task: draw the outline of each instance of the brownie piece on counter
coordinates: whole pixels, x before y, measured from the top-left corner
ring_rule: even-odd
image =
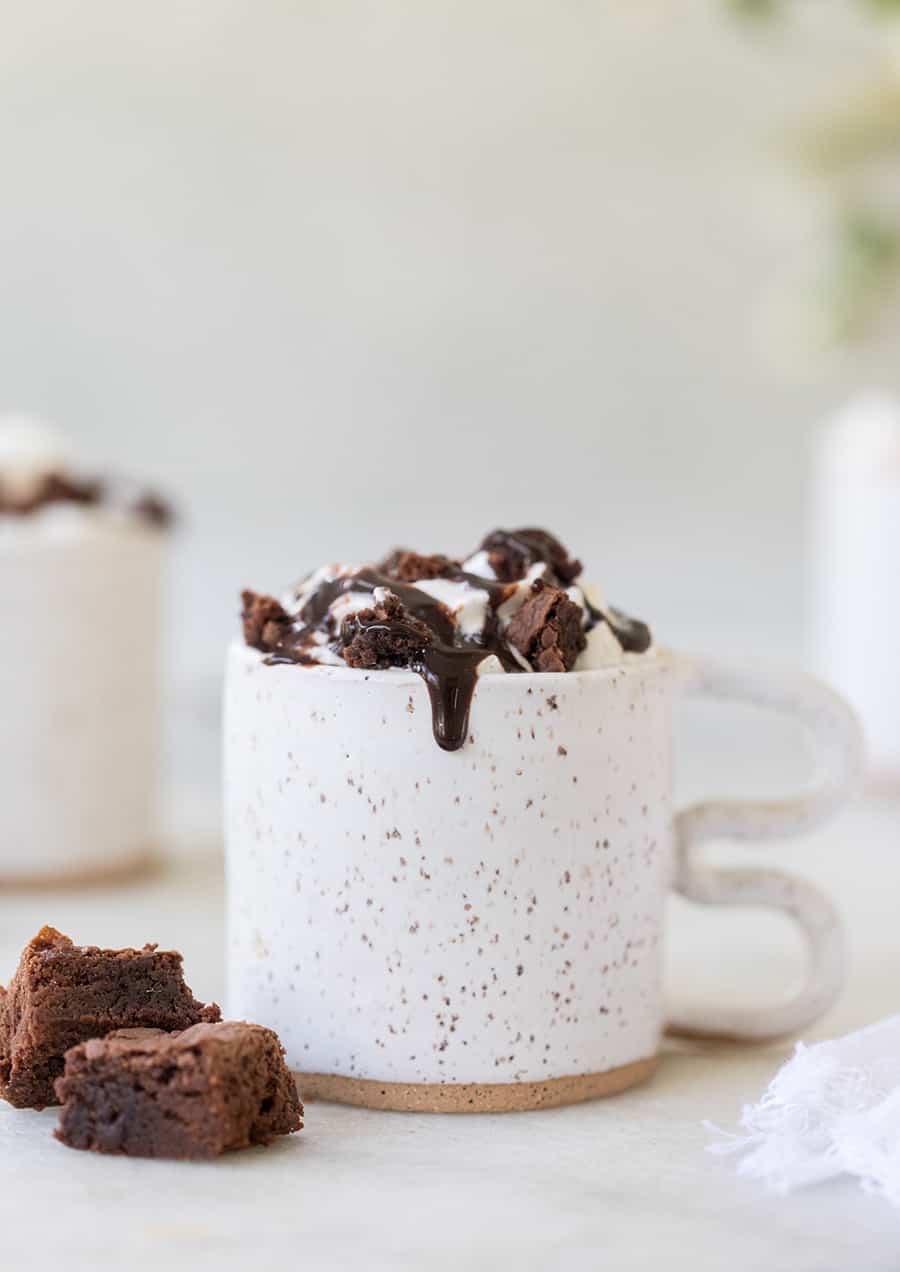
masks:
[[[44,927],[23,951],[18,971],[0,999],[0,1095],[17,1107],[41,1108],[57,1103],[53,1083],[63,1073],[65,1051],[79,1043],[128,1026],[183,1030],[201,1021],[218,1021],[221,1014],[217,1004],[206,1006],[195,999],[184,981],[181,955],[173,951],[160,951],[152,944],[140,949],[107,950],[75,946],[71,940],[51,927]]]
[[[262,1026],[240,1022],[201,1023],[179,1034],[133,1028],[82,1043],[67,1053],[64,1075],[56,1081],[56,1092],[63,1105],[56,1137],[69,1147],[109,1154],[176,1159],[207,1159],[302,1129],[303,1108],[277,1036]]]

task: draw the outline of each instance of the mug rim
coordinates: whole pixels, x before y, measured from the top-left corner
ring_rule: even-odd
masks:
[[[488,685],[553,687],[557,690],[573,683],[596,683],[609,682],[627,677],[664,674],[672,669],[675,657],[667,647],[657,646],[648,654],[625,654],[622,662],[599,668],[575,670],[568,672],[535,672],[522,674],[490,673],[478,677],[476,694]],[[422,682],[422,677],[416,672],[406,668],[375,669],[368,671],[356,668],[326,664],[300,664],[281,663],[269,665],[268,669],[275,673],[300,671],[318,681],[332,680],[343,684],[375,684],[407,689]],[[233,637],[228,650],[229,662],[239,657],[245,666],[265,667],[265,653],[247,645],[240,637]]]

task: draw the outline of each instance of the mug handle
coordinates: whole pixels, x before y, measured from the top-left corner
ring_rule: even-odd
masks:
[[[699,803],[679,813],[674,822],[675,860],[673,887],[691,901],[709,905],[770,907],[787,913],[801,929],[807,942],[808,964],[805,983],[797,995],[782,1005],[755,1009],[728,1007],[679,1010],[670,1022],[667,1032],[689,1036],[750,1040],[771,1039],[795,1032],[820,1017],[833,1003],[845,983],[847,959],[842,923],[828,898],[813,884],[774,869],[718,868],[700,862],[696,849],[709,840],[723,838],[735,841],[768,840],[805,833],[827,821],[851,798],[861,779],[864,765],[864,746],[858,719],[842,698],[809,676],[703,658],[677,658],[677,664],[689,695],[764,707],[795,719],[806,727],[815,745],[819,777],[809,792],[788,799],[762,801],[733,800]]]

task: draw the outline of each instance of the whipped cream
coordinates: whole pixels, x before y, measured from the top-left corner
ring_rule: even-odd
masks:
[[[17,505],[29,503],[39,495],[49,477],[68,470],[71,459],[63,438],[53,428],[36,419],[19,413],[0,417],[0,494],[2,501]]]
[[[626,650],[614,630],[615,615],[595,585],[579,584],[564,588],[566,596],[580,609],[586,644],[572,670],[595,670],[616,665],[638,656],[656,653],[652,643],[639,654]],[[416,580],[415,588],[443,605],[452,617],[462,639],[477,641],[483,638],[490,616],[490,594],[462,576],[455,579],[441,578]],[[346,664],[330,633],[339,631],[344,622],[378,603],[380,591],[390,591],[390,583],[371,592],[350,590],[339,595],[327,608],[327,616],[320,626],[308,632],[305,662],[342,666]],[[282,597],[281,604],[300,630],[303,626],[301,615],[313,596],[326,584],[354,577],[367,566],[359,563],[336,563],[320,567]],[[532,592],[535,583],[546,575],[546,565],[536,562],[522,579],[507,585],[510,594],[496,608],[497,626],[501,637]],[[461,563],[462,574],[497,581],[485,552],[478,552]],[[509,669],[493,654],[478,665],[477,675],[504,673]],[[525,657],[512,645],[507,652],[523,671],[533,670]]]
[[[476,552],[462,560],[398,550],[379,564],[331,564],[314,571],[279,601],[250,592],[244,594],[245,641],[267,655],[270,662],[353,667],[362,670],[412,669],[423,677],[431,693],[436,737],[441,746],[452,751],[463,744],[474,686],[481,674],[554,673],[605,668],[654,652],[649,628],[606,604],[597,591],[577,582],[582,567],[555,538],[543,530],[493,531]]]
[[[80,531],[100,522],[165,527],[171,520],[170,509],[155,495],[129,480],[85,477],[74,467],[70,450],[61,435],[41,421],[23,415],[0,416],[0,524],[5,537],[23,524],[38,518],[42,528],[54,535]]]

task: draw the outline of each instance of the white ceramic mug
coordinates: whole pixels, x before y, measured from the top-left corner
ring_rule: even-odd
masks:
[[[547,1107],[624,1089],[653,1070],[665,1021],[660,979],[664,899],[670,886],[704,904],[773,906],[793,918],[809,942],[807,981],[795,999],[772,1008],[688,1013],[671,1023],[679,1030],[756,1039],[806,1026],[830,1005],[844,981],[844,948],[840,925],[828,900],[812,885],[771,870],[717,870],[694,861],[694,848],[708,838],[766,839],[808,830],[846,801],[862,766],[857,722],[840,699],[805,676],[785,677],[662,653],[606,670],[544,675],[485,675],[477,685],[466,746],[449,754],[434,745],[427,693],[418,676],[401,671],[364,673],[341,667],[269,666],[260,654],[235,643],[228,660],[226,735],[230,1014],[266,1023],[280,1034],[304,1094],[382,1108],[463,1111]],[[786,802],[705,804],[672,816],[670,758],[671,706],[684,691],[771,707],[803,721],[814,737],[825,771],[817,790]]]
[[[84,882],[121,875],[145,864],[154,845],[157,787],[161,638],[161,580],[166,534],[138,519],[62,504],[35,515],[0,517],[0,594],[4,598],[0,635],[0,886]]]

